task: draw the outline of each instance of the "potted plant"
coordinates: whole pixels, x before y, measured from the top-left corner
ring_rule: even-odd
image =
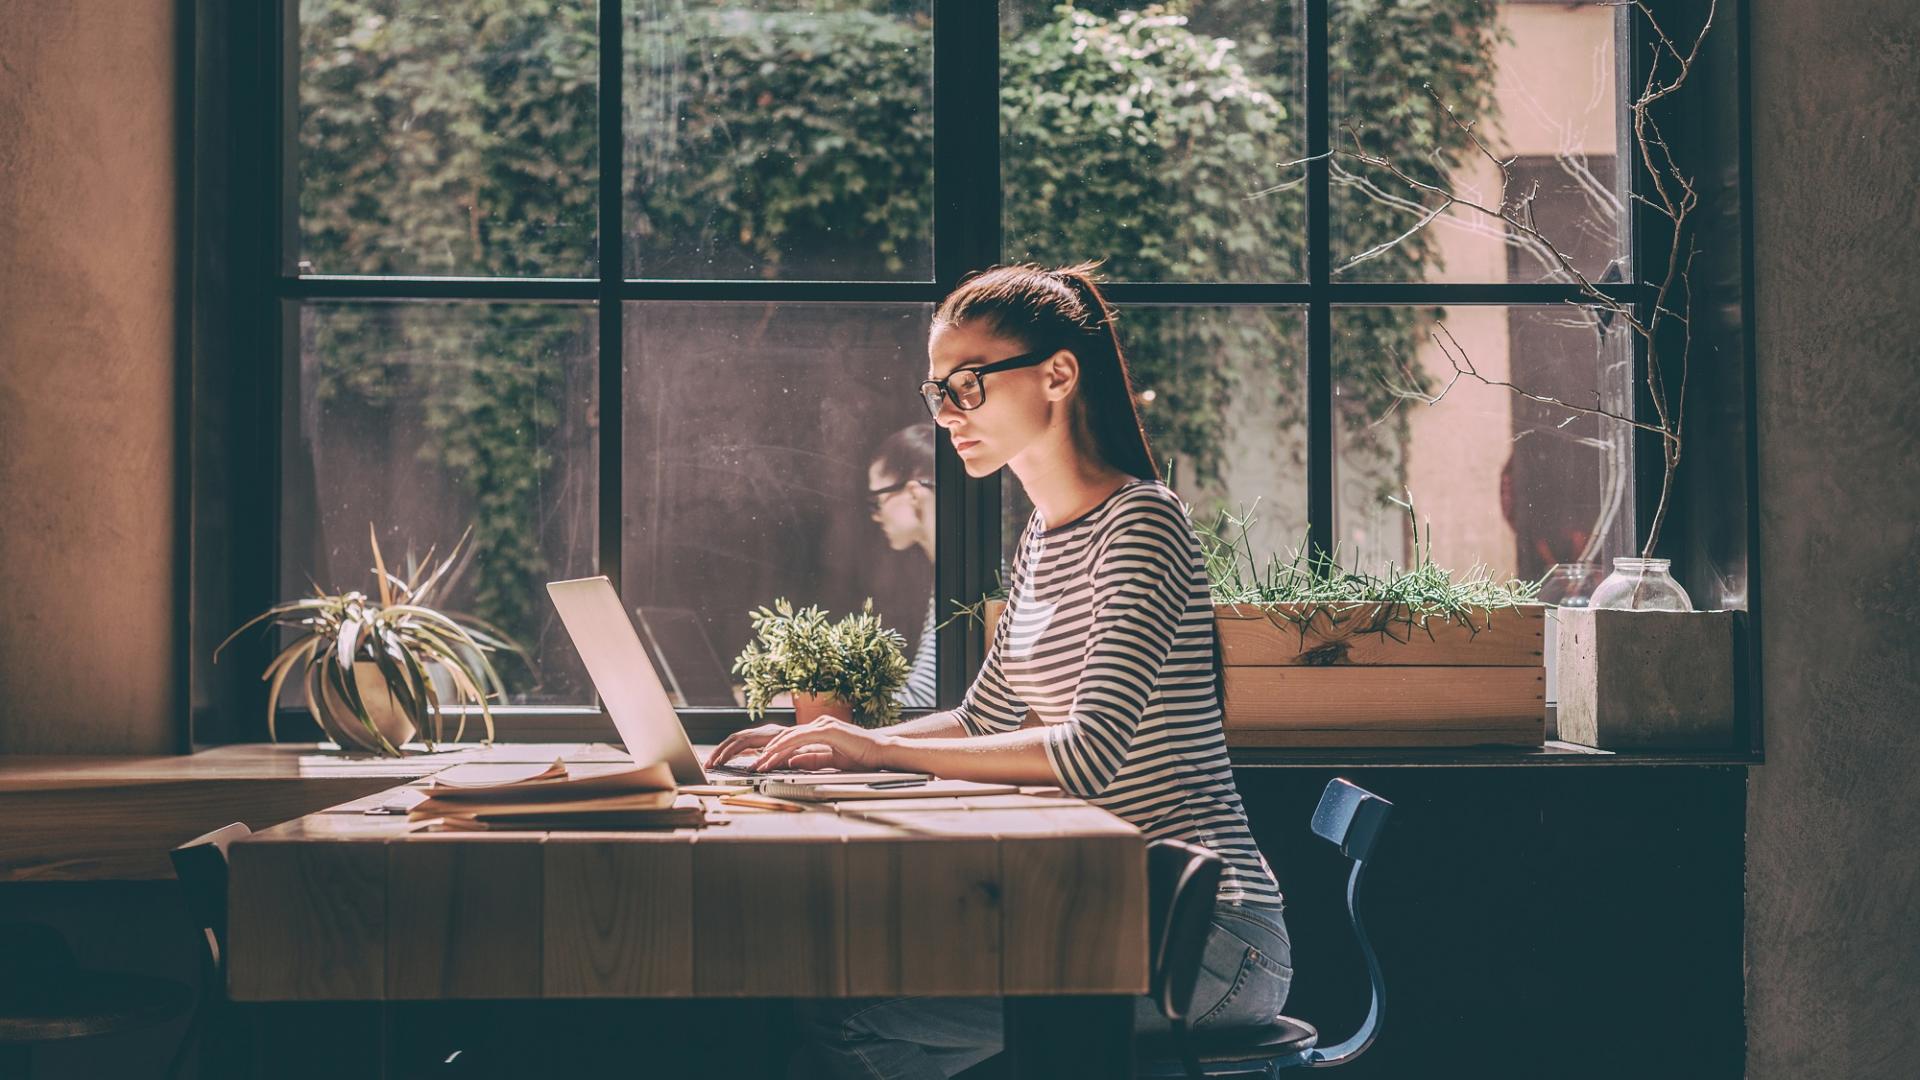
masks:
[[[751,716],[758,719],[781,692],[792,693],[796,723],[806,723],[820,716],[833,716],[868,727],[881,727],[897,722],[900,707],[895,694],[905,684],[909,669],[904,654],[904,640],[898,632],[883,626],[868,599],[860,613],[847,615],[835,623],[817,605],[797,610],[783,597],[770,609],[762,606],[749,615],[756,637],[736,659],[732,671],[744,677],[746,704]]]
[[[275,739],[274,712],[281,690],[297,665],[303,664],[308,698],[318,724],[342,747],[395,756],[417,735],[430,747],[444,739],[448,695],[455,707],[478,706],[490,741],[494,731],[488,699],[506,690],[487,654],[500,651],[524,652],[501,632],[471,616],[454,616],[427,606],[435,588],[443,584],[466,539],[465,535],[439,564],[432,564],[432,552],[403,579],[387,571],[376,536],[372,546],[376,591],[372,597],[358,591],[314,596],[277,605],[245,623],[215,649],[215,657],[243,631],[264,621],[296,632],[265,669],[268,733]],[[455,741],[464,733],[465,710],[457,718]]]
[[[1413,566],[1404,570],[1389,564],[1379,574],[1343,568],[1335,554],[1272,556],[1262,566],[1245,540],[1251,517],[1223,514],[1213,527],[1200,529],[1223,661],[1223,721],[1230,746],[1427,747],[1495,744],[1537,746],[1544,740],[1544,606],[1536,602],[1540,582],[1494,580],[1483,565],[1458,577],[1435,563],[1416,526]],[[990,598],[979,608],[990,635],[1005,602]],[[1399,504],[1414,518],[1411,500]]]

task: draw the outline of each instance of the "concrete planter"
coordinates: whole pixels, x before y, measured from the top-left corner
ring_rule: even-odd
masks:
[[[371,661],[356,661],[352,669],[357,691],[375,727],[391,746],[397,748],[412,740],[417,732],[412,720],[394,697],[379,666]],[[349,704],[329,683],[322,680],[315,715],[323,730],[345,750],[384,754],[381,744],[358,718]]]
[[[1549,615],[1557,621],[1558,736],[1563,740],[1610,750],[1728,748],[1733,743],[1735,715],[1735,613],[1731,611],[1683,612],[1564,608]]]

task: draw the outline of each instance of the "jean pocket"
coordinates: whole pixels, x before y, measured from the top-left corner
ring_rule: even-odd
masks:
[[[1257,960],[1270,974],[1291,980],[1291,945],[1285,926],[1277,920],[1256,916],[1237,909],[1223,907],[1216,911],[1214,922],[1216,930],[1230,935],[1257,953]]]
[[[1222,931],[1211,936],[1208,945],[1209,959],[1238,953],[1238,959],[1231,967],[1203,965],[1200,983],[1196,988],[1195,1005],[1207,1007],[1191,1024],[1195,1028],[1258,1026],[1271,1023],[1284,1002],[1291,980],[1291,968],[1266,954],[1258,947],[1242,943],[1232,934]],[[1209,1004],[1208,999],[1216,988],[1220,992]],[[1227,947],[1216,950],[1216,943],[1232,943]]]

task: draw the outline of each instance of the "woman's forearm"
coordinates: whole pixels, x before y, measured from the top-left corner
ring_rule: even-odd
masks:
[[[968,734],[953,710],[927,714],[919,718],[894,725],[885,729],[888,734],[903,738],[914,739],[948,737],[962,737]]]
[[[943,778],[986,782],[1053,785],[1059,783],[1044,749],[1045,728],[1035,727],[977,736],[933,737],[905,734],[891,728],[881,749],[881,765],[910,771],[930,773]]]

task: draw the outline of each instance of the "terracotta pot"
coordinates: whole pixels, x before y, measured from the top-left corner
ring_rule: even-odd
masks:
[[[852,723],[853,713],[851,703],[837,695],[805,693],[796,691],[791,694],[795,711],[795,725],[805,724],[821,717],[833,717]]]
[[[353,674],[358,692],[374,725],[393,747],[398,748],[415,737],[416,731],[414,724],[392,695],[378,665],[370,661],[359,661],[354,664]],[[316,718],[327,735],[339,743],[343,749],[385,753],[379,742],[354,713],[353,709],[327,681],[322,679],[319,698],[314,709]]]

